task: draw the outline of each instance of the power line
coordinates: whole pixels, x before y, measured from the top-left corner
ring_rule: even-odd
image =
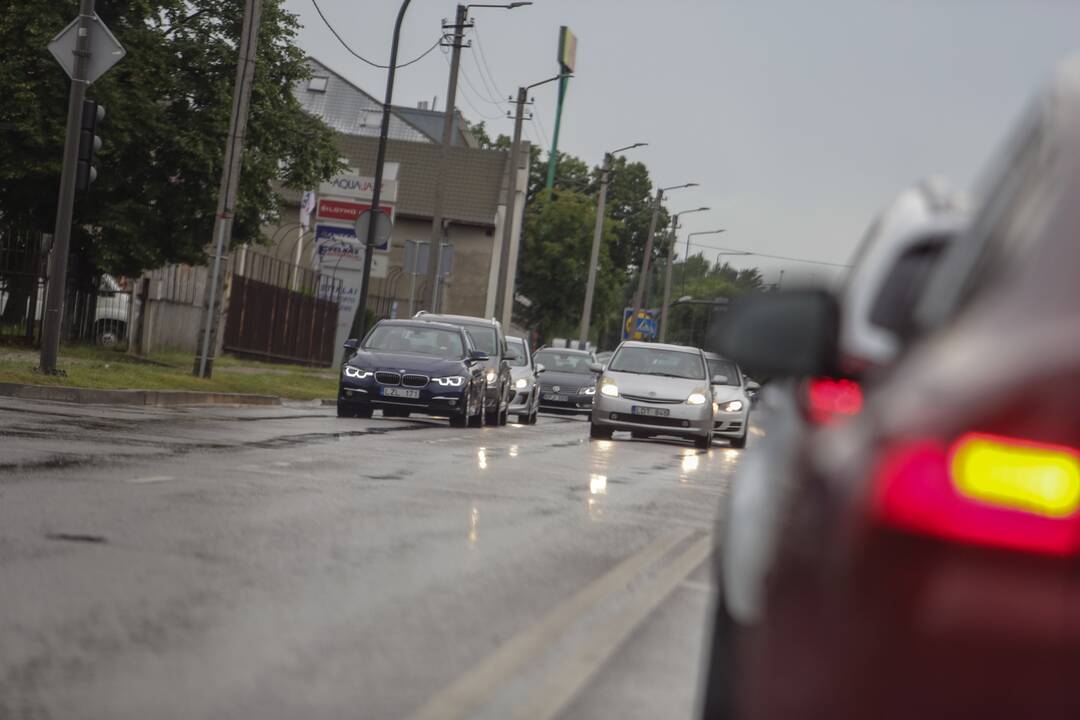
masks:
[[[851,268],[853,265],[813,260],[746,251],[730,248],[720,248],[691,241],[689,244],[694,247],[711,250],[719,253],[722,255],[735,255],[746,252],[750,256],[754,256],[786,261],[842,268]],[[686,242],[679,242],[685,246]]]
[[[459,75],[464,79],[471,90],[475,93],[477,98],[482,101],[496,106],[500,106],[503,104],[510,104],[505,101],[498,101],[491,98],[490,94],[486,91],[481,91],[474,85],[464,67],[459,67]]]
[[[319,6],[317,0],[311,0],[318,14],[326,26],[342,46],[354,57],[371,66],[380,69],[389,69],[390,65],[382,65],[369,60],[358,53],[345,41],[328,20]],[[396,65],[397,70],[403,68],[418,62],[431,53],[434,49],[440,45],[443,40],[443,36],[440,36],[438,40],[429,48],[420,55],[410,61]]]
[[[542,119],[542,113],[540,108],[534,104],[533,115],[544,141],[545,146],[549,148],[551,147],[550,137],[547,132]]]
[[[475,54],[471,54],[475,66],[478,72],[485,91],[488,98],[494,98],[488,101],[497,105],[510,104],[509,100],[498,100],[499,95],[496,90],[493,82],[489,83],[488,79]]]
[[[473,103],[470,99],[468,94],[465,89],[465,86],[458,86],[460,96],[471,109],[480,117],[487,120],[492,120],[503,119],[504,115],[490,115],[480,111]],[[444,51],[443,56],[448,65],[451,63],[445,52]]]
[[[497,85],[495,78],[486,59],[478,27],[474,24],[473,33],[477,43],[479,54],[484,66],[487,70],[487,73],[492,85],[496,92],[495,97],[504,97],[506,96]]]

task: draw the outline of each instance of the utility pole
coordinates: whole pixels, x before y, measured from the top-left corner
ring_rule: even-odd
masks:
[[[605,154],[601,171],[601,183],[597,203],[596,220],[590,258],[590,262],[585,297],[579,331],[579,343],[583,346],[587,341],[590,329],[591,317],[602,234],[605,215],[606,196],[610,177],[612,159],[615,154],[623,151],[647,145],[647,143],[637,143]]]
[[[660,331],[659,338],[660,342],[664,342],[666,337],[670,301],[672,270],[675,244],[680,216],[684,214],[707,211],[709,207],[702,207],[695,209],[681,212],[674,215],[670,233],[670,238],[667,249],[664,290],[662,300]]]
[[[633,312],[631,316],[631,338],[633,335],[633,330],[636,326],[638,316],[641,311],[649,269],[657,222],[662,200],[665,192],[672,190],[692,187],[696,187],[698,183],[688,183],[664,188],[658,188],[654,200],[651,218],[642,263],[640,269],[638,285],[634,295],[633,304]]]
[[[212,374],[221,317],[219,306],[224,288],[224,273],[221,266],[228,253],[241,169],[242,154],[247,122],[251,91],[254,77],[257,46],[262,0],[246,0],[241,35],[239,41],[237,71],[235,79],[229,130],[223,161],[214,231],[213,260],[211,275],[207,283],[205,299],[206,311],[200,326],[201,345],[195,359],[193,373],[196,377],[209,378]]]
[[[496,296],[495,311],[496,318],[508,328],[512,319],[513,299],[513,284],[509,279],[510,271],[509,258],[514,222],[516,218],[515,204],[517,191],[517,182],[524,112],[524,108],[528,101],[527,96],[529,90],[542,85],[560,80],[570,75],[561,74],[527,86],[519,87],[515,107],[515,121],[512,144],[508,163],[506,189],[506,214],[503,221],[503,228]]]
[[[430,245],[432,253],[429,257],[428,277],[431,290],[430,310],[436,313],[439,309],[439,248],[444,238],[443,216],[445,197],[444,185],[445,181],[448,149],[453,140],[456,98],[461,51],[466,27],[472,27],[467,22],[468,5],[458,3],[454,24],[449,26],[444,24],[443,30],[453,29],[450,71],[443,122],[441,144],[439,149]]]
[[[69,101],[61,178],[42,327],[39,372],[50,375],[58,374],[56,367],[66,286],[66,279],[76,180],[77,158],[80,141],[80,123],[87,86],[87,69],[90,59],[90,24],[94,17],[95,0],[80,0],[78,26],[69,94]]]
[[[381,196],[386,150],[387,145],[400,34],[403,20],[411,0],[403,0],[396,19],[393,35],[382,119],[377,150],[370,216],[367,230],[361,286],[356,312],[353,319],[351,337],[362,338],[366,330],[366,308],[369,289],[371,268],[379,223]]]
[[[519,86],[515,107],[515,120],[512,143],[508,163],[505,206],[506,212],[503,221],[503,227],[497,284],[495,308],[495,316],[502,324],[505,330],[509,328],[513,307],[512,288],[510,301],[506,302],[509,268],[509,256],[515,217],[515,205],[517,189],[518,169],[523,120],[528,88]]]

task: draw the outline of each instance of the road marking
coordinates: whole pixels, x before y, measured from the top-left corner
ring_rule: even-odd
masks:
[[[165,482],[176,479],[174,476],[148,476],[150,477],[134,478],[127,479],[127,482],[135,484],[145,484]]]
[[[609,622],[597,628],[581,643],[579,651],[571,657],[563,659],[544,685],[532,694],[530,701],[524,704],[514,717],[521,720],[550,720],[562,712],[638,626],[712,553],[713,539],[707,535],[694,543],[674,561],[663,568],[655,579],[633,598],[625,609]]]
[[[409,720],[456,720],[469,717],[510,679],[525,664],[539,655],[557,640],[559,636],[592,607],[611,594],[623,588],[637,575],[695,532],[693,529],[680,529],[658,539],[622,561],[611,570],[557,606],[544,617],[509,640],[451,684],[434,695],[427,703],[411,716]]]

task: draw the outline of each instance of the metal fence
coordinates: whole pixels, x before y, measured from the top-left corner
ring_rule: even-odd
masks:
[[[0,342],[34,344],[38,336],[42,304],[44,296],[42,236],[38,233],[21,232],[5,228],[0,230]]]
[[[265,255],[249,253],[242,266],[238,266],[231,280],[223,347],[226,351],[273,360],[328,366],[333,362],[335,336],[338,319],[338,303],[325,298],[339,296],[341,281],[320,277],[318,273]]]

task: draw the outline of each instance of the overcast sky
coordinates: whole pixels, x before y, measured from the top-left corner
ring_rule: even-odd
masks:
[[[651,145],[631,155],[646,162],[659,185],[699,182],[702,187],[672,193],[666,207],[673,212],[705,205],[712,211],[685,216],[681,240],[688,232],[725,228],[724,235],[693,238],[704,244],[846,264],[871,217],[902,189],[926,175],[941,175],[962,189],[970,186],[1022,109],[1057,61],[1079,47],[1080,0],[537,0],[533,6],[511,10],[474,8],[473,49],[464,50],[458,106],[472,122],[483,118],[493,132],[511,133],[512,121],[504,118],[507,106],[493,104],[526,85],[555,75],[558,26],[567,24],[579,38],[576,74],[568,90],[559,147],[596,165],[605,151],[641,140]],[[386,65],[398,3],[393,0],[316,0],[340,34],[363,56]],[[300,46],[380,99],[385,91],[385,71],[364,66],[337,43],[317,15],[311,0],[286,0],[304,25]],[[448,61],[438,49],[416,64],[398,71],[394,102],[445,101]],[[452,18],[456,6],[448,0],[413,0],[405,19],[399,63],[419,55],[437,39],[442,18]],[[555,84],[536,89],[536,120],[526,123],[526,137],[549,148],[555,119]],[[830,270],[744,257],[730,259],[734,265],[758,265],[772,282],[780,269],[814,271],[823,281]]]

